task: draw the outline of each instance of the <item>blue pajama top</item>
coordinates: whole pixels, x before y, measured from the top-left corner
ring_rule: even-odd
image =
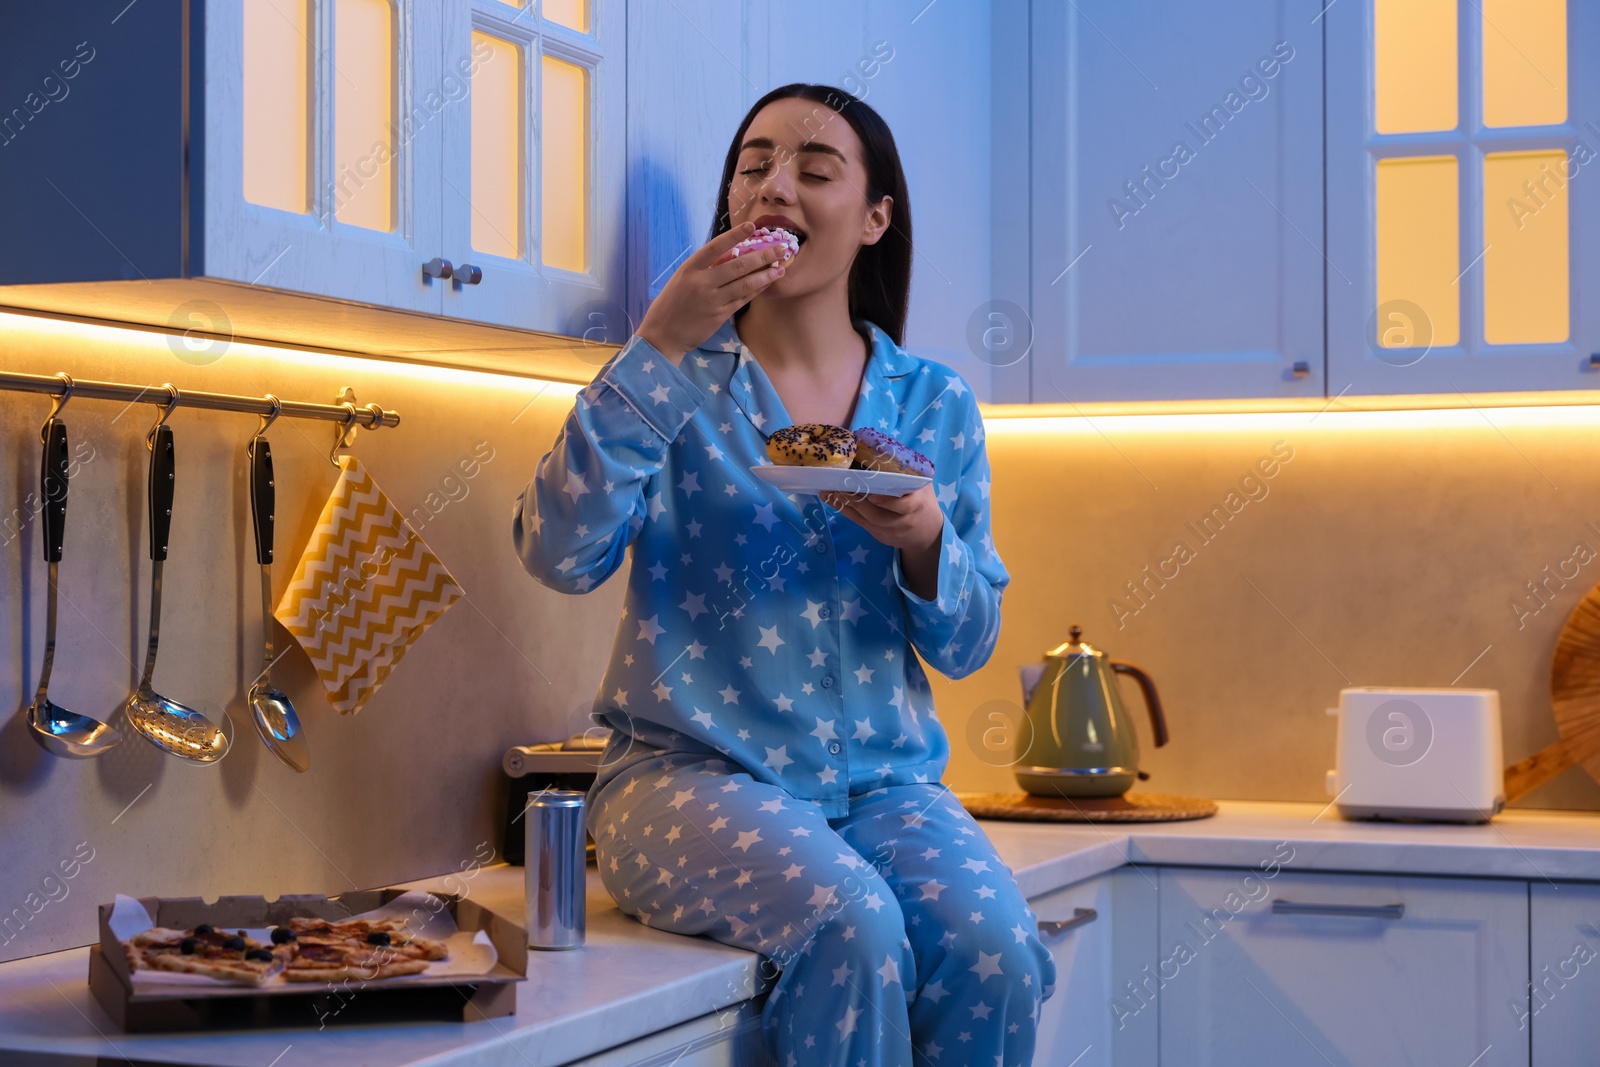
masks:
[[[622,618],[590,718],[613,729],[591,797],[624,767],[666,751],[719,753],[755,777],[818,804],[830,820],[848,814],[848,797],[885,785],[940,781],[948,763],[949,741],[936,713],[922,660],[949,678],[965,677],[988,661],[998,637],[1002,592],[1010,580],[989,533],[990,471],[977,399],[962,376],[941,363],[911,355],[873,323],[857,323],[872,345],[849,428],[877,427],[932,459],[937,500],[944,513],[935,599],[925,600],[908,589],[897,551],[813,496],[786,493],[758,479],[748,468],[767,463],[766,434],[792,422],[772,384],[730,320],[676,366],[636,334],[579,393],[557,439],[514,506],[512,539],[527,571],[548,587],[576,595],[593,589],[618,569],[632,546]]]

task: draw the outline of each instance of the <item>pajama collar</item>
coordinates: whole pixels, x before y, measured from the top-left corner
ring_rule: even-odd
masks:
[[[728,387],[736,404],[760,432],[768,436],[773,430],[793,423],[771,381],[750,350],[739,338],[734,320],[730,317],[700,348],[704,351],[734,355],[734,367]],[[894,436],[901,413],[888,381],[917,370],[917,361],[895,343],[887,333],[871,322],[866,322],[872,344],[849,429],[875,428]]]

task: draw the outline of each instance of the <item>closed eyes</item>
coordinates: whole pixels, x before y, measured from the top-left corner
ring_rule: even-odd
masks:
[[[767,171],[764,166],[759,168],[752,168],[739,171],[738,173],[742,175],[762,175]],[[814,173],[806,172],[801,175],[815,180],[824,181],[829,181],[834,180],[827,176]]]

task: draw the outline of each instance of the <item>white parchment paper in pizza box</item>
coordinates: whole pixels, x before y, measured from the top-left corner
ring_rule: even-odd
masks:
[[[449,951],[448,959],[432,961],[425,972],[376,980],[386,984],[454,976],[469,977],[490,974],[498,961],[498,954],[486,931],[460,931],[446,902],[426,891],[410,890],[383,906],[348,918],[369,920],[404,919],[413,935],[443,942]],[[138,899],[118,893],[108,923],[112,935],[123,942],[156,926],[152,916]],[[135,991],[145,992],[168,986],[198,986],[239,985],[196,974],[138,969],[132,974]],[[271,943],[271,928],[225,927],[269,947]],[[315,985],[289,982],[279,973],[254,988],[291,987],[300,991],[314,991]]]

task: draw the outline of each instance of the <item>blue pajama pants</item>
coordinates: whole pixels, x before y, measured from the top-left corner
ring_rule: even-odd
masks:
[[[849,815],[829,821],[819,806],[754,778],[726,760],[694,753],[667,753],[627,767],[594,796],[590,819],[602,881],[623,912],[654,928],[714,939],[764,954],[763,970],[778,974],[761,1012],[765,1040],[780,1067],[927,1067],[1027,1067],[1032,1061],[1042,1002],[1052,994],[1057,974],[1052,956],[1037,935],[1037,920],[986,835],[945,786],[938,784],[892,785],[851,797]]]

